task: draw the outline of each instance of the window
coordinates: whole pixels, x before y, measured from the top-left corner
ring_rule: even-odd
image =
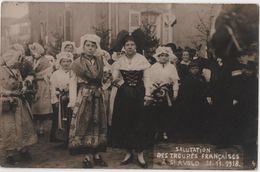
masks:
[[[129,14],[129,32],[132,32],[137,29],[140,28],[141,25],[145,26],[149,25],[149,27],[153,33],[154,33],[157,38],[160,38],[161,36],[161,14],[157,12],[153,11],[145,11],[141,12],[135,11],[130,11]]]
[[[158,38],[160,38],[161,34],[160,36],[161,30],[161,17],[160,13],[152,11],[145,11],[141,13],[141,24],[144,26],[149,26],[150,29],[153,34]]]

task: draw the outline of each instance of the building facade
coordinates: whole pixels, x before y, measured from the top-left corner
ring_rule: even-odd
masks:
[[[7,28],[2,28],[1,32],[13,35],[17,35],[17,28],[21,28],[21,32],[26,33],[23,39],[28,39],[32,42],[39,42],[44,45],[50,44],[51,46],[56,47],[60,46],[60,42],[67,40],[75,41],[77,46],[79,46],[79,41],[81,36],[87,33],[98,33],[107,36],[108,49],[116,39],[118,33],[123,30],[131,32],[145,24],[149,24],[155,35],[160,40],[160,44],[164,44],[172,42],[176,43],[179,46],[193,46],[193,40],[198,40],[197,36],[201,33],[196,29],[196,25],[199,23],[201,18],[207,22],[216,14],[216,8],[220,5],[204,4],[180,4],[158,3],[83,3],[79,2],[75,3],[71,2],[66,3],[56,2],[30,2],[28,5],[28,22],[13,25]]]
[[[28,17],[29,16],[25,16],[21,18],[2,18],[1,27],[1,53],[2,53],[12,44],[17,43],[26,44],[31,38],[31,23]]]

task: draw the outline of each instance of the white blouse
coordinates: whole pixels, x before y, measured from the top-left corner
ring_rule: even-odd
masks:
[[[52,74],[52,75],[50,79],[51,85],[51,103],[54,104],[58,102],[58,99],[56,95],[60,92],[56,91],[56,88],[59,88],[60,90],[64,89],[65,90],[69,90],[69,86],[71,71],[65,72],[64,70],[60,69],[56,71]]]
[[[114,67],[115,69],[122,70],[126,70],[130,71],[131,70],[135,70],[139,71],[140,70],[144,70],[150,67],[150,64],[146,58],[142,55],[138,53],[131,58],[133,59],[129,59],[124,55],[119,58],[118,61],[115,62]]]
[[[176,68],[173,64],[169,63],[163,65],[158,62],[151,66],[151,67],[148,72],[149,74],[149,80],[147,84],[148,85],[150,85],[150,94],[153,89],[154,89],[153,86],[154,83],[165,84],[173,84],[173,90],[176,91],[180,88],[179,87],[178,83],[179,77]]]

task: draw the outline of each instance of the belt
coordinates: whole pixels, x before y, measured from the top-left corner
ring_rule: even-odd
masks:
[[[137,81],[135,82],[125,82],[126,85],[132,87],[138,86],[142,86],[143,84],[143,82],[139,82]]]

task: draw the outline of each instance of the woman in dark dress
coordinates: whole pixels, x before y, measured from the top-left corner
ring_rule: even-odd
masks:
[[[118,61],[114,65],[112,74],[113,76],[114,84],[118,89],[115,98],[114,103],[114,107],[112,119],[112,127],[111,131],[112,137],[112,147],[122,148],[127,150],[125,157],[121,164],[122,165],[128,164],[133,158],[133,151],[135,150],[138,154],[137,158],[139,165],[143,168],[147,168],[147,164],[144,159],[143,152],[147,145],[146,132],[147,132],[145,124],[144,113],[144,99],[147,98],[148,100],[148,96],[145,97],[145,92],[147,92],[144,85],[144,81],[147,77],[147,70],[150,66],[150,65],[146,58],[140,54],[136,53],[136,44],[134,40],[131,36],[127,36],[124,43],[124,47],[126,54],[120,57]]]
[[[180,83],[182,84],[185,78],[189,73],[189,67],[190,61],[191,63],[189,51],[185,50],[182,53],[182,59],[180,63],[179,63],[177,67],[179,78],[180,76]]]
[[[180,102],[182,105],[180,108],[182,116],[182,125],[183,129],[182,130],[184,133],[184,137],[186,136],[189,142],[190,141],[200,141],[200,142],[206,139],[205,136],[206,125],[205,116],[207,111],[208,102],[207,102],[209,98],[207,84],[204,77],[200,74],[199,69],[199,64],[196,62],[191,62],[189,66],[189,73],[183,81],[183,82],[180,88]],[[196,139],[200,138],[200,140]]]

